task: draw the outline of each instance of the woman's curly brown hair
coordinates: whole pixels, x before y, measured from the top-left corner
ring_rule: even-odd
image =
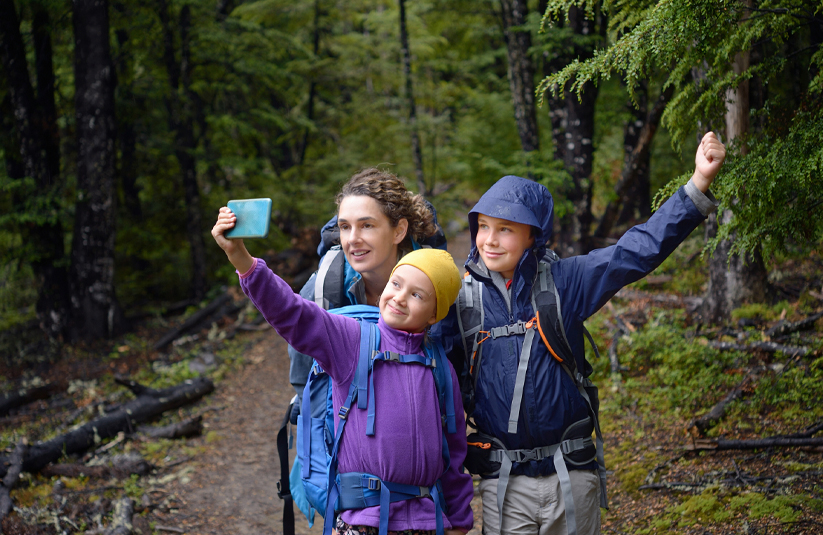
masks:
[[[434,222],[432,212],[422,196],[409,191],[402,180],[393,174],[376,168],[369,168],[360,171],[351,177],[343,186],[336,198],[337,206],[346,196],[368,196],[377,201],[393,227],[397,225],[400,220],[405,218],[409,224],[407,236],[419,242],[435,234],[437,228]]]

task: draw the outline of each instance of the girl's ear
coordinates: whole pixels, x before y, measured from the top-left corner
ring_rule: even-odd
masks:
[[[394,229],[394,235],[393,244],[396,245],[400,244],[406,236],[408,230],[409,224],[407,219],[403,218],[398,221],[398,222]]]

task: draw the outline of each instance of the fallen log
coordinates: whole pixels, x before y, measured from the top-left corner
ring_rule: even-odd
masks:
[[[693,444],[686,445],[686,449],[690,451],[731,450],[741,450],[760,449],[778,447],[819,447],[823,446],[823,437],[788,438],[782,437],[769,437],[760,439],[742,440],[706,439],[698,439],[694,440]]]
[[[184,323],[170,331],[154,344],[153,349],[158,350],[162,349],[185,332],[197,326],[223,305],[233,298],[229,293],[225,293],[219,296],[206,306],[193,314]]]
[[[27,389],[23,389],[15,392],[8,392],[0,395],[0,416],[6,416],[12,409],[17,408],[35,401],[49,398],[54,392],[58,390],[58,386],[52,382],[48,384]]]
[[[23,461],[27,448],[26,442],[21,440],[17,445],[10,459],[10,463],[8,467],[3,466],[4,474],[2,481],[0,481],[0,526],[3,519],[12,509],[13,503],[10,494],[17,482],[23,465]],[[2,532],[2,528],[0,528],[0,533]]]
[[[137,431],[142,434],[155,438],[164,438],[171,439],[184,438],[201,435],[203,429],[202,416],[199,415],[183,421],[161,427],[142,426],[138,427]]]
[[[756,342],[752,342],[748,344],[739,344],[731,342],[714,341],[710,341],[709,346],[722,351],[727,351],[734,350],[746,352],[756,350],[760,350],[772,353],[781,352],[788,356],[797,357],[802,357],[807,355],[811,350],[807,347],[797,347],[787,346],[773,342],[766,342],[762,341]]]
[[[765,334],[770,338],[781,336],[802,330],[811,329],[818,320],[823,317],[823,310],[802,320],[791,323],[782,321],[777,324],[766,331]]]
[[[695,429],[698,436],[704,436],[706,431],[713,427],[725,416],[726,410],[730,403],[740,398],[749,384],[766,368],[762,367],[756,367],[749,372],[722,400],[715,405],[704,415],[693,420],[686,428],[690,430]]]
[[[671,294],[646,292],[624,287],[613,296],[619,299],[632,300],[645,300],[659,305],[663,305],[686,308],[687,312],[691,313],[698,309],[703,303],[703,297],[679,296]]]
[[[123,498],[116,503],[111,527],[103,533],[106,535],[132,535],[132,517],[134,513],[134,503],[131,498]]]
[[[111,478],[124,479],[134,474],[144,476],[151,472],[153,466],[139,455],[134,453],[112,456],[110,465],[95,465],[91,466],[78,463],[49,464],[39,472],[47,477],[58,476],[63,476],[75,478],[84,476],[93,479],[107,479]]]
[[[132,381],[118,380],[119,384],[125,384],[137,395],[135,399],[125,404],[118,410],[87,423],[76,429],[43,443],[32,445],[27,453],[23,463],[23,470],[32,473],[37,472],[50,463],[55,461],[64,455],[69,455],[83,452],[105,439],[115,436],[120,432],[131,433],[137,428],[137,424],[151,420],[166,411],[175,409],[199,399],[215,390],[211,379],[201,378],[186,381],[174,387],[158,390],[148,388]],[[6,459],[0,456],[0,477],[6,474]]]
[[[775,436],[781,438],[808,438],[812,436],[819,431],[823,430],[823,421],[818,422],[808,427],[803,431],[796,433],[784,435]]]

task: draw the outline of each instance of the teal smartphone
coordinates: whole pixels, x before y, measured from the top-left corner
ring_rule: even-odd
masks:
[[[269,230],[271,215],[272,200],[269,198],[260,198],[258,199],[250,199],[232,200],[228,201],[227,206],[234,214],[237,217],[235,227],[229,230],[225,233],[225,237],[232,239],[249,238],[263,238],[267,237]]]

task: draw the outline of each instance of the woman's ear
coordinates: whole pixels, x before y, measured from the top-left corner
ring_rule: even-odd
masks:
[[[403,218],[398,221],[398,222],[394,229],[394,238],[393,243],[396,245],[400,244],[406,236],[408,231],[409,224],[407,219]]]

